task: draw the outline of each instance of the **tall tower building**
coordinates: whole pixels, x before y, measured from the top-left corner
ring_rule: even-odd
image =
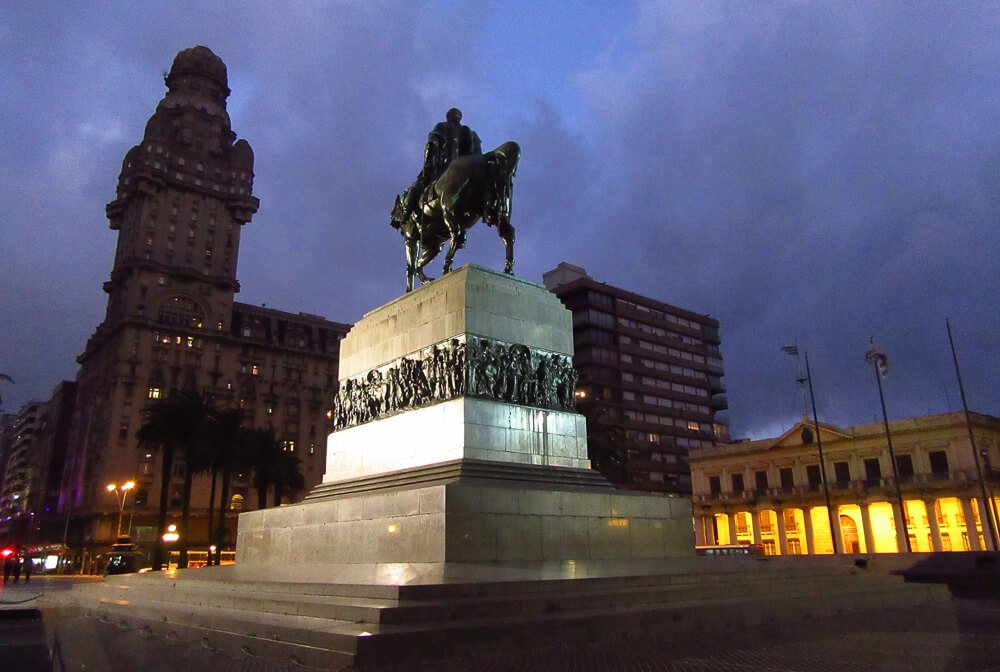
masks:
[[[575,354],[574,362],[580,377],[577,389],[577,409],[587,417],[589,446],[593,465],[622,488],[688,495],[692,492],[688,449],[710,446],[718,439],[728,440],[728,428],[716,418],[716,412],[727,409],[724,384],[718,320],[596,281],[581,267],[563,263],[543,276],[544,285],[556,294],[573,314]]]
[[[252,195],[254,154],[249,143],[234,134],[226,107],[229,91],[225,63],[209,49],[201,45],[178,53],[165,80],[167,92],[146,125],[142,140],[125,155],[115,197],[106,208],[111,229],[119,233],[110,279],[103,286],[108,295],[106,315],[79,357],[79,393],[62,485],[62,509],[79,513],[78,543],[97,543],[113,534],[108,514],[119,505],[106,489],[107,484],[135,480],[136,536],[154,533],[143,516],[159,504],[158,456],[140,448],[135,436],[148,403],[182,389],[199,390],[221,407],[242,408],[245,427],[273,428],[278,438],[301,458],[307,489],[321,481],[325,463],[326,416],[336,387],[339,341],[350,327],[315,316],[251,306],[233,300],[240,287],[236,274],[241,231],[258,209],[259,201]],[[249,481],[237,481],[231,506],[234,511],[257,499],[248,497]],[[184,460],[174,468],[176,486],[169,506],[179,506]],[[193,507],[208,507],[207,482],[195,491]],[[206,534],[196,529],[187,532],[195,543]]]
[[[106,207],[111,229],[120,231],[111,279],[104,285],[109,298],[104,328],[114,329],[130,319],[151,317],[177,326],[225,330],[231,322],[234,293],[239,290],[236,273],[240,231],[258,209],[259,201],[252,195],[254,154],[246,139],[236,140],[225,105],[229,91],[225,64],[209,49],[200,46],[180,52],[165,80],[168,91],[146,126],[143,140],[125,155],[115,199]],[[156,315],[150,315],[150,306],[156,306]]]

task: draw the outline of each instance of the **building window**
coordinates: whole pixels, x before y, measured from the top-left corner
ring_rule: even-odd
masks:
[[[878,458],[864,459],[865,475],[867,484],[871,486],[878,486],[881,482],[881,470]]]
[[[914,472],[912,458],[910,455],[896,455],[896,462],[897,472],[901,480],[904,480],[913,476]]]
[[[736,493],[740,493],[744,491],[745,487],[743,474],[731,474],[732,486],[732,491]]]
[[[229,509],[232,511],[241,511],[243,507],[244,501],[244,496],[241,494],[235,494],[231,497]]]
[[[148,391],[148,399],[160,399],[162,396],[162,392],[161,388],[157,387],[150,387]]]
[[[949,473],[949,468],[947,454],[945,451],[929,451],[928,455],[931,471],[936,474]]]
[[[714,495],[721,493],[721,480],[720,476],[717,475],[709,477],[709,492]]]
[[[768,487],[768,476],[766,471],[755,471],[755,486],[758,491],[766,491]]]
[[[807,477],[807,481],[811,490],[817,490],[822,483],[822,477],[819,465],[807,465],[806,469]]]
[[[847,483],[851,481],[850,475],[849,464],[846,462],[835,462],[834,464],[835,478],[836,482],[840,484]]]
[[[789,489],[794,487],[794,477],[792,467],[779,468],[779,476],[782,488]]]

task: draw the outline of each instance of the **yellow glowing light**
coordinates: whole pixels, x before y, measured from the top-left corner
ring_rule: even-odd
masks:
[[[625,518],[610,518],[608,521],[608,526],[613,527],[624,528],[629,526],[629,519]]]
[[[393,534],[397,533],[399,527],[395,524],[389,524],[387,528],[388,532],[388,533]]]
[[[165,542],[173,542],[178,540],[180,535],[177,531],[177,527],[174,523],[167,526],[167,532],[162,535],[162,540]]]

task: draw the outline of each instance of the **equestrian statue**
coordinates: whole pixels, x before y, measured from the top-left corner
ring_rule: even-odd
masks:
[[[413,184],[401,195],[397,195],[391,214],[391,223],[404,237],[407,271],[407,292],[412,291],[415,276],[423,283],[432,280],[424,272],[423,268],[438,255],[445,243],[449,243],[443,266],[443,273],[450,272],[455,252],[465,246],[466,233],[480,218],[489,226],[495,226],[505,247],[504,273],[513,273],[515,232],[510,222],[513,182],[520,154],[520,146],[511,140],[490,151],[482,154],[479,137],[473,130],[461,124],[462,113],[456,107],[447,112],[446,121],[436,125],[429,135],[425,151],[423,168]]]

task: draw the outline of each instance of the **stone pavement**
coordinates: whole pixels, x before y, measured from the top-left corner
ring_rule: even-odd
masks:
[[[880,613],[875,626],[851,630],[850,614],[845,614],[833,633],[828,626],[812,627],[806,623],[795,633],[769,632],[760,641],[742,641],[740,633],[733,632],[734,647],[723,650],[703,650],[695,640],[681,650],[667,647],[653,635],[638,633],[621,640],[599,641],[584,646],[530,650],[502,656],[484,652],[472,659],[427,662],[421,664],[358,668],[358,672],[508,672],[512,671],[579,672],[745,672],[751,670],[790,672],[834,671],[843,672],[1000,672],[1000,599],[994,598],[957,598],[943,606],[929,605],[909,610],[887,609]],[[290,659],[278,660],[252,656],[243,651],[217,649],[206,639],[198,646],[151,634],[148,630],[124,628],[114,621],[80,617],[80,632],[102,643],[101,649],[116,651],[116,660],[82,666],[64,653],[58,641],[49,667],[24,669],[69,670],[138,670],[141,659],[143,672],[229,672],[317,671]]]

